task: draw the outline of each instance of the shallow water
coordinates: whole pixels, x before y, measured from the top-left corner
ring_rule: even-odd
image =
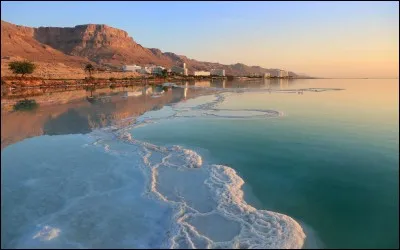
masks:
[[[1,169],[2,179],[2,235],[2,247],[16,248],[35,247],[79,248],[83,247],[136,248],[253,248],[297,248],[301,247],[352,248],[398,248],[398,80],[318,80],[266,81],[244,85],[234,82],[211,83],[214,93],[192,86],[172,89],[158,98],[136,96],[97,105],[78,103],[55,107],[43,107],[39,112],[41,119],[27,113],[2,114],[2,126],[5,122],[8,129],[2,135]],[[19,132],[12,129],[21,121],[25,121],[32,129]]]

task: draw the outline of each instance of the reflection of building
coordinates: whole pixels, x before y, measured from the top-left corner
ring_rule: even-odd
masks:
[[[263,78],[270,78],[271,77],[271,73],[264,73]]]
[[[188,68],[187,70],[186,65],[187,64],[183,63],[183,67],[174,66],[171,68],[171,72],[187,76],[188,74]]]
[[[271,86],[271,79],[264,78],[264,85],[266,88],[270,88]]]
[[[137,71],[141,70],[141,66],[135,65],[125,65],[122,67],[123,71]]]
[[[188,83],[186,82],[184,90],[184,98],[186,101],[188,88]]]
[[[289,80],[287,79],[279,79],[280,89],[287,89],[289,86]]]
[[[124,92],[123,96],[126,97],[134,96],[138,97],[136,96],[141,96],[143,93],[140,91],[134,91],[136,92],[131,91],[127,91],[125,92]]]
[[[210,81],[197,81],[199,82],[195,82],[195,86],[198,87],[210,87]]]
[[[225,88],[226,82],[226,80],[224,79],[215,79],[211,82],[210,87],[222,88]]]
[[[143,95],[146,95],[154,93],[153,92],[152,87],[144,87],[143,90]]]
[[[210,72],[204,71],[194,71],[194,76],[210,76]]]
[[[211,75],[220,76],[225,76],[225,70],[223,69],[213,69],[210,71]]]
[[[289,76],[288,72],[284,70],[278,70],[278,77],[284,78]]]
[[[187,98],[188,92],[188,83],[187,81],[184,88],[180,87],[173,87],[171,93],[172,91],[172,102],[178,102]]]

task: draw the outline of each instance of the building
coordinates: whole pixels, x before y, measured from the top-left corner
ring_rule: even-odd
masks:
[[[165,69],[164,67],[160,66],[154,66],[150,67],[150,70],[152,74],[154,74],[161,75],[163,70]]]
[[[148,67],[144,67],[139,70],[136,71],[139,72],[141,74],[151,74],[151,69]]]
[[[210,75],[221,76],[225,76],[225,70],[223,69],[212,69],[210,73],[212,74]]]
[[[123,71],[133,71],[133,72],[141,70],[141,66],[135,65],[125,65],[122,67]]]
[[[270,78],[271,77],[271,73],[264,73],[263,78]]]
[[[287,71],[283,70],[278,70],[278,77],[283,78],[290,76],[289,75]]]
[[[171,69],[171,72],[178,74],[179,74],[187,76],[188,74],[188,69],[186,67],[186,63],[183,63],[183,67],[175,66],[174,65]]]
[[[204,71],[194,71],[194,76],[210,76],[210,72]]]

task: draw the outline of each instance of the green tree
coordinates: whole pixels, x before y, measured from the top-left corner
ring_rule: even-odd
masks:
[[[15,74],[21,74],[21,77],[24,77],[25,74],[32,74],[36,68],[36,66],[34,63],[27,61],[14,61],[9,63],[9,69]]]
[[[86,73],[87,71],[89,73],[89,77],[91,77],[94,70],[94,66],[91,64],[87,64],[84,69]]]
[[[162,76],[165,78],[167,78],[168,74],[168,72],[165,68],[163,71],[162,69]]]

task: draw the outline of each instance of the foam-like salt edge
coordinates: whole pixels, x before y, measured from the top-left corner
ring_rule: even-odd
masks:
[[[288,216],[270,211],[258,210],[245,202],[242,189],[244,182],[233,169],[223,165],[203,164],[203,160],[197,152],[179,146],[169,147],[162,147],[133,139],[128,130],[141,125],[143,121],[166,119],[185,117],[185,113],[192,112],[192,117],[209,115],[226,118],[233,117],[238,118],[261,117],[274,117],[283,116],[282,112],[271,110],[224,110],[216,107],[225,100],[226,94],[219,94],[211,96],[199,97],[187,103],[171,105],[172,109],[155,111],[153,116],[146,116],[138,119],[139,123],[128,129],[119,130],[119,138],[128,143],[143,146],[143,161],[149,170],[148,194],[154,198],[173,205],[176,211],[171,238],[163,246],[170,248],[299,248],[303,247],[306,236],[301,226],[294,220]],[[152,158],[154,154],[158,154],[158,161]],[[211,233],[213,228],[222,229]]]
[[[170,148],[157,146],[135,140],[127,135],[120,137],[126,142],[142,146],[145,153],[143,159],[150,172],[149,189],[154,198],[170,204],[175,207],[176,213],[174,217],[172,235],[168,242],[163,243],[169,248],[302,248],[306,237],[301,226],[294,220],[288,216],[273,212],[256,209],[244,201],[242,186],[244,182],[236,173],[234,169],[222,165],[204,164],[202,158],[195,151],[176,146]],[[158,160],[151,159],[153,154],[161,154]]]

